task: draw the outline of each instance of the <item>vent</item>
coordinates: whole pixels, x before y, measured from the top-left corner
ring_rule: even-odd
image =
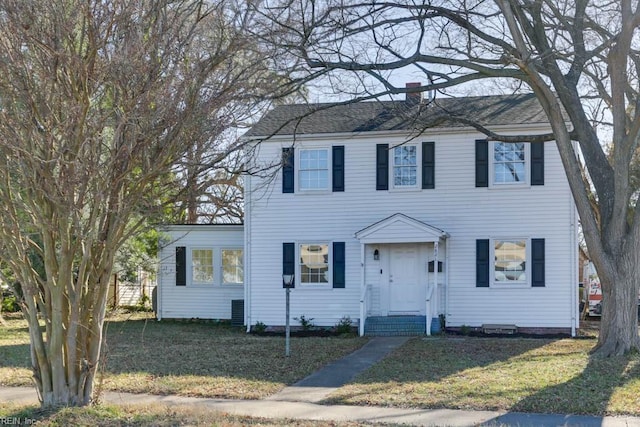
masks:
[[[516,325],[506,324],[483,324],[482,329],[483,333],[488,334],[515,334],[518,329]]]
[[[231,324],[234,326],[242,326],[244,323],[244,300],[231,300]]]

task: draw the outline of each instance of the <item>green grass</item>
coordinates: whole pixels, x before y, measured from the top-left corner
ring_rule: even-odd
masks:
[[[21,425],[32,425],[53,427],[82,426],[120,427],[128,426],[143,427],[186,426],[223,426],[227,427],[258,426],[270,427],[283,426],[314,427],[326,427],[339,425],[345,427],[369,426],[374,424],[357,422],[341,422],[296,420],[283,418],[277,419],[270,419],[232,415],[199,408],[171,407],[158,405],[142,406],[122,406],[104,405],[82,408],[65,408],[58,411],[44,411],[34,406],[12,406],[0,403],[0,412],[6,421],[21,420]]]
[[[329,403],[406,407],[520,411],[525,412],[588,414],[600,415],[611,414],[625,414],[640,415],[640,355],[606,359],[589,359],[589,351],[596,342],[590,339],[569,339],[555,340],[499,338],[449,338],[413,339],[390,356],[330,396]]]
[[[385,359],[330,396],[327,403],[423,408],[444,408],[603,415],[640,415],[640,354],[598,360],[590,358],[589,351],[595,344],[595,330],[589,330],[587,339],[550,339],[442,337],[412,339]],[[366,341],[359,338],[292,338],[292,357],[284,358],[284,339],[280,337],[259,337],[245,334],[242,329],[207,322],[156,322],[143,312],[109,319],[107,328],[102,389],[106,390],[209,397],[259,399],[274,393],[332,361],[360,347]],[[30,385],[28,337],[24,321],[10,316],[8,327],[0,327],[0,385]]]
[[[21,317],[20,313],[3,313],[6,322],[5,326],[0,325],[0,385],[13,386],[32,385],[30,378],[31,378],[29,347],[29,338],[27,324]]]
[[[209,397],[256,399],[268,396],[301,379],[330,362],[352,352],[365,343],[365,339],[353,337],[291,338],[291,358],[284,357],[284,337],[260,337],[246,334],[243,328],[208,322],[154,321],[148,313],[134,313],[112,317],[107,321],[102,370],[104,375],[98,385],[102,390]],[[8,320],[9,326],[0,328],[0,385],[31,385],[28,333],[24,321],[14,317]]]

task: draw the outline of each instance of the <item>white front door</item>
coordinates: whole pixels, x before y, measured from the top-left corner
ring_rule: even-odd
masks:
[[[413,244],[411,245],[391,245],[390,251],[389,282],[389,314],[419,314],[424,305],[424,290],[420,280],[419,269],[419,250],[418,245]]]

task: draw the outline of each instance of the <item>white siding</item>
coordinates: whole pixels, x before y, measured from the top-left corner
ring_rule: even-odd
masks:
[[[158,315],[160,319],[167,318],[231,319],[231,300],[244,300],[244,285],[235,285],[222,284],[221,253],[223,249],[243,248],[243,227],[239,225],[176,225],[164,227],[160,248],[160,261],[158,279]],[[209,284],[193,284],[188,273],[186,286],[176,286],[175,248],[181,246],[186,247],[187,253],[193,248],[212,248],[214,255],[214,282]],[[187,270],[189,270],[189,256],[187,255]]]
[[[345,192],[311,194],[281,194],[281,173],[268,184],[257,178],[252,178],[251,212],[245,221],[250,222],[251,259],[250,290],[250,324],[260,321],[268,325],[284,325],[284,291],[282,287],[282,242],[346,241],[346,289],[306,288],[298,283],[291,296],[292,318],[302,315],[313,318],[316,325],[333,325],[344,315],[358,319],[361,281],[360,244],[354,233],[395,213],[401,213],[447,232],[449,287],[440,291],[440,305],[444,308],[445,301],[447,326],[478,325],[485,323],[513,323],[523,327],[570,327],[572,315],[571,287],[575,285],[572,272],[576,269],[575,247],[574,209],[563,169],[554,143],[545,144],[545,186],[475,188],[475,140],[483,137],[476,132],[429,134],[417,140],[435,141],[435,190],[375,191],[375,159],[377,143],[399,144],[404,140],[396,136],[366,136],[296,139],[295,148],[345,145]],[[509,237],[544,238],[546,243],[546,287],[517,289],[475,288],[475,239]],[[282,147],[292,145],[292,140],[274,139],[261,144],[259,163],[271,163],[279,159]],[[367,245],[365,281],[374,288],[381,286],[380,267],[373,261],[373,249]],[[371,315],[380,312],[383,295],[372,290]],[[439,260],[444,261],[444,249],[441,245]]]

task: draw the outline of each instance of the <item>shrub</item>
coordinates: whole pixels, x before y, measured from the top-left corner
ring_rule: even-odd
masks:
[[[352,334],[353,332],[353,323],[352,319],[348,316],[343,316],[334,327],[336,334],[341,335],[348,334]]]
[[[2,302],[2,312],[11,313],[20,311],[20,307],[17,301],[17,300],[16,296],[12,295],[8,296],[3,297]]]
[[[306,318],[303,314],[299,317],[300,318],[296,317],[293,319],[299,322],[301,326],[303,331],[307,331],[311,330],[315,328],[315,324],[313,322],[314,318]]]
[[[267,327],[263,322],[259,321],[258,321],[252,326],[251,331],[252,332],[257,334],[261,334],[265,333]]]

